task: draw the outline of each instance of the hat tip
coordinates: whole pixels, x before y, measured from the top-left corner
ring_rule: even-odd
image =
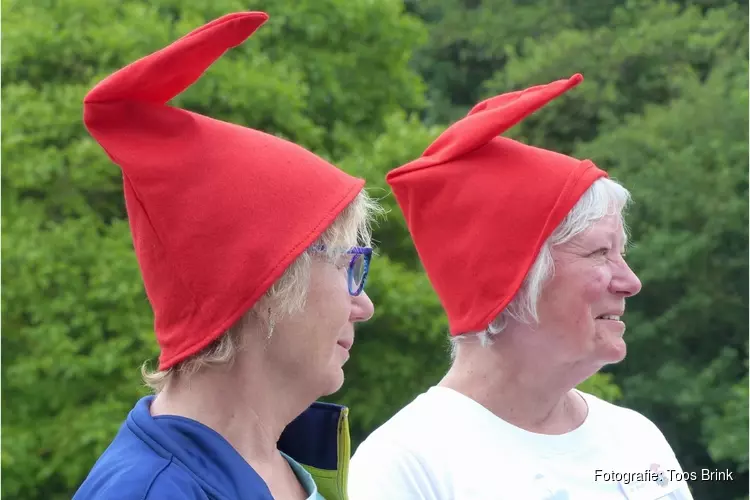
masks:
[[[267,21],[270,17],[268,13],[261,11],[250,11],[252,12],[248,12],[247,11],[248,17],[252,17],[263,21]]]

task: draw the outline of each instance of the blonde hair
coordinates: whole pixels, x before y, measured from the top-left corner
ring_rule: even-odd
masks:
[[[261,299],[219,338],[197,354],[164,371],[151,371],[145,362],[141,368],[142,377],[146,386],[156,393],[162,391],[176,376],[188,377],[207,367],[231,364],[242,347],[244,327],[250,318],[259,319],[263,316],[268,331],[267,338],[270,340],[275,322],[281,318],[302,310],[305,305],[309,285],[312,248],[324,248],[324,257],[332,261],[336,259],[347,249],[354,245],[371,246],[371,225],[379,214],[383,214],[383,208],[363,190],[359,194],[337,217],[319,238],[288,267],[280,278],[269,288]],[[267,314],[261,315],[259,310]]]

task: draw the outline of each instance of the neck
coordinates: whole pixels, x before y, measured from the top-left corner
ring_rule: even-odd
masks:
[[[460,345],[455,362],[439,385],[452,389],[474,400],[507,422],[528,431],[544,434],[562,434],[572,431],[583,423],[587,414],[587,405],[580,395],[573,391],[578,382],[563,369],[544,364],[536,357],[526,356],[518,350],[506,350],[502,340],[498,339],[492,345],[483,347],[477,342],[470,342]]]
[[[314,397],[306,398],[291,392],[289,384],[273,377],[274,371],[263,368],[263,363],[243,363],[238,359],[233,365],[224,367],[214,367],[197,372],[186,379],[174,379],[154,400],[151,407],[152,415],[166,414],[183,416],[198,421],[222,435],[245,460],[253,465],[260,466],[279,462],[280,455],[277,448],[277,443],[285,427],[314,401]]]

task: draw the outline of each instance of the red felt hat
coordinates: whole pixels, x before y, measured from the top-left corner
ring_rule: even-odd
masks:
[[[101,81],[84,99],[84,121],[88,130],[123,172],[125,200],[134,244],[146,290],[155,315],[155,333],[161,349],[159,369],[164,370],[203,349],[246,313],[287,268],[324,231],[361,190],[365,181],[348,175],[307,150],[292,143],[261,132],[169,106],[165,103],[189,87],[220,56],[246,39],[269,18],[264,12],[230,13],[201,27],[166,47],[127,66]]]
[[[608,175],[589,161],[583,161],[498,136],[552,100],[581,82],[582,76],[577,74],[570,78],[491,98],[480,103],[464,118],[452,125],[430,145],[421,157],[388,173],[386,178],[404,215],[420,258],[447,314],[452,336],[482,330],[508,305],[517,292],[544,242],[595,180]]]

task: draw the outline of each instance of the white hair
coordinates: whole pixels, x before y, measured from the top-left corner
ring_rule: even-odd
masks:
[[[542,246],[536,259],[526,276],[520,288],[512,300],[484,330],[457,335],[451,338],[451,358],[455,359],[459,344],[464,341],[478,339],[482,346],[491,345],[494,336],[506,329],[509,319],[526,324],[538,323],[537,304],[545,283],[552,277],[554,270],[551,248],[567,241],[590,228],[594,223],[608,215],[619,215],[624,229],[623,212],[631,200],[629,191],[614,180],[607,178],[600,178],[592,184]]]
[[[324,258],[334,261],[347,249],[355,245],[371,246],[371,224],[376,217],[384,213],[384,209],[363,189],[359,194],[337,217],[318,239],[289,266],[282,275],[266,292],[262,298],[231,327],[215,341],[195,355],[166,370],[160,371],[151,371],[145,362],[140,369],[145,385],[156,393],[162,391],[177,374],[183,377],[188,377],[205,367],[231,364],[243,344],[243,328],[251,318],[266,321],[267,335],[269,341],[273,332],[274,324],[279,319],[304,309],[309,285],[312,254],[321,255],[320,247],[324,248]]]

